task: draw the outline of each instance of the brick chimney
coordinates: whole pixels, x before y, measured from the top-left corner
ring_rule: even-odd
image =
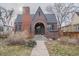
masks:
[[[30,8],[28,7],[23,7],[23,12],[22,25],[22,30],[27,32],[30,33],[30,29],[31,19],[30,12]]]
[[[30,13],[30,8],[28,7],[23,7],[23,14],[29,15]]]

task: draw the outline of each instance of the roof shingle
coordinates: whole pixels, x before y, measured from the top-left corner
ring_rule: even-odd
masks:
[[[45,15],[47,19],[48,24],[50,22],[57,22],[55,14],[45,14]],[[19,14],[16,19],[15,22],[22,22],[22,14]],[[31,14],[32,19],[33,21],[34,14]]]

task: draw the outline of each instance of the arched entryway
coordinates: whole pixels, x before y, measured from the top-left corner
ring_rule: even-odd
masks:
[[[41,34],[41,35],[45,34],[45,28],[43,23],[36,23],[35,28],[35,34]]]

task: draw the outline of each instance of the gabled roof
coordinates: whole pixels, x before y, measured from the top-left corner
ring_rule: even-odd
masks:
[[[57,22],[55,14],[45,14],[45,16],[47,20],[48,24],[50,22]],[[32,20],[34,19],[33,16],[34,18],[34,14],[31,14]]]
[[[40,12],[40,16],[41,14],[45,16],[47,23],[54,23],[52,22],[57,23],[57,20],[55,14],[44,14],[41,8],[39,7],[36,12],[35,14],[31,14],[32,20],[34,20],[35,16],[39,14],[37,13]],[[16,19],[15,22],[22,22],[22,14],[19,14]]]
[[[31,19],[35,19],[35,18],[40,12],[40,15],[42,15],[46,18],[46,17],[41,8],[42,7],[38,7],[38,8],[35,14],[34,13],[34,17]],[[46,19],[46,20],[47,20],[48,19]]]
[[[15,22],[22,22],[22,14],[18,14],[16,20],[15,18]]]
[[[79,24],[79,12],[75,12],[75,13],[71,22],[72,26],[73,25]]]
[[[57,22],[57,20],[55,14],[45,14],[46,18],[47,18],[47,22]]]

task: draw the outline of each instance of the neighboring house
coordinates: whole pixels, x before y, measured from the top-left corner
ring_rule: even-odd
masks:
[[[58,36],[58,31],[57,24],[57,20],[55,14],[44,14],[41,8],[39,7],[36,12],[35,14],[30,14],[30,8],[28,7],[23,7],[23,14],[21,14],[17,15],[17,17],[15,21],[15,31],[21,31],[19,32],[24,31],[26,31],[35,35],[42,34],[40,35],[45,35],[47,37],[53,38],[57,38]]]
[[[79,12],[78,13],[77,11],[73,17],[72,21],[69,25],[61,27],[63,28],[61,29],[65,32],[79,32]]]
[[[69,34],[70,32],[70,35],[73,35],[71,36],[76,35],[78,34],[79,36],[79,12],[75,12],[75,16],[74,14],[72,21],[69,25],[65,26],[62,27],[62,31],[67,34],[68,33]]]

